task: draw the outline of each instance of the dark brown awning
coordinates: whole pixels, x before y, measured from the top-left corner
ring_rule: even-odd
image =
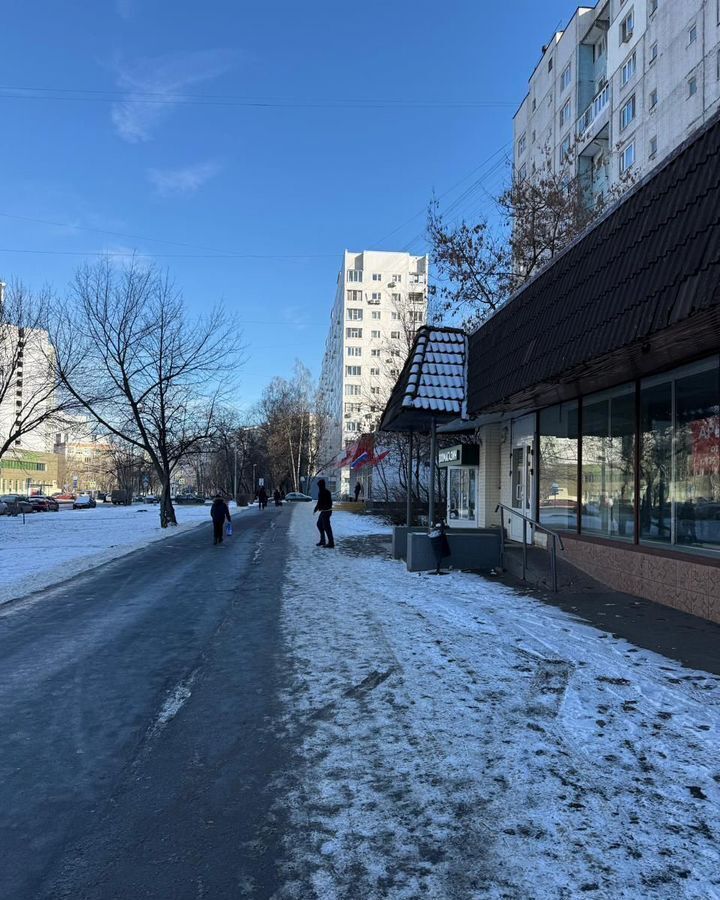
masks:
[[[468,414],[547,405],[626,381],[720,349],[720,121],[717,117],[639,184],[627,197],[574,243],[469,338]]]

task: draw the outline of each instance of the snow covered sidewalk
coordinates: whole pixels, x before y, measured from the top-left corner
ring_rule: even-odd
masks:
[[[159,508],[155,505],[133,505],[128,507],[99,504],[96,509],[82,510],[63,509],[58,513],[36,513],[22,517],[0,517],[0,604],[61,581],[142,547],[153,541],[168,537],[210,520],[209,506],[180,506],[175,509],[179,527],[161,529],[159,522]],[[238,511],[232,504],[232,514]]]
[[[502,585],[460,572],[444,577],[408,574],[403,564],[388,559],[380,534],[388,528],[376,520],[338,512],[332,517],[339,550],[314,549],[316,534],[309,509],[294,511],[282,626],[295,674],[284,695],[287,728],[298,749],[297,776],[287,790],[292,829],[287,841],[284,898],[513,898],[538,900],[564,898],[720,898],[720,760],[720,680],[638,648]]]

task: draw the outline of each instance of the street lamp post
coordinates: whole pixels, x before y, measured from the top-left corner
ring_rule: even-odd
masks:
[[[237,447],[235,444],[234,448],[234,468],[233,491],[233,498],[237,503]]]

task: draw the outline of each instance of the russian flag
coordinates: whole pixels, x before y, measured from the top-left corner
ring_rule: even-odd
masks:
[[[357,450],[357,441],[345,450],[344,453],[340,454],[340,458],[336,461],[335,466],[337,468],[343,468],[349,464],[352,461]]]
[[[354,459],[350,466],[351,469],[354,470],[359,468],[367,462],[369,458],[369,451],[363,451]]]

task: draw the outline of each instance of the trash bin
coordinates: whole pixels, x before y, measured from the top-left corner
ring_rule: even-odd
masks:
[[[445,530],[443,522],[428,533],[431,547],[435,557],[437,566],[435,574],[439,574],[443,559],[448,558],[451,554],[449,542]]]

